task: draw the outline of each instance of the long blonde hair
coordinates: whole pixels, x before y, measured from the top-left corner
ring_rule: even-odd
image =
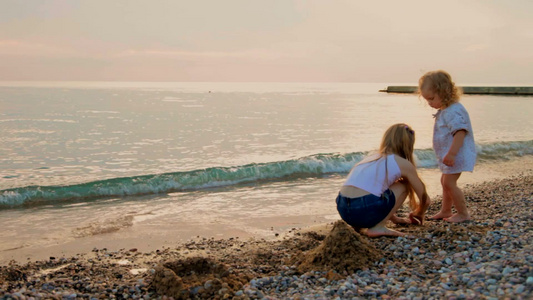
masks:
[[[423,89],[429,89],[433,92],[439,95],[442,101],[442,104],[444,108],[448,107],[452,104],[459,101],[459,99],[462,93],[462,89],[456,86],[451,77],[450,74],[445,71],[441,70],[437,70],[435,71],[431,71],[426,73],[419,79],[418,94],[421,95]]]
[[[390,154],[395,154],[409,161],[416,167],[414,159],[414,154],[415,132],[409,125],[403,123],[399,123],[391,126],[387,129],[383,136],[379,150],[380,156],[381,158]],[[415,193],[410,183],[406,181],[408,195],[410,208],[414,211],[418,204],[415,198]]]

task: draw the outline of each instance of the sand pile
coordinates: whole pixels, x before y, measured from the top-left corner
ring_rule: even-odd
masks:
[[[175,299],[226,299],[235,296],[235,292],[241,289],[243,285],[251,279],[249,276],[233,270],[226,265],[209,258],[199,257],[191,257],[186,259],[166,263],[155,268],[155,271],[151,286],[155,290],[157,294],[169,296]]]
[[[235,241],[215,246],[219,251],[217,256],[211,256],[199,255],[177,260],[167,260],[155,268],[155,272],[152,277],[150,287],[156,294],[168,296],[177,299],[225,299],[229,298],[236,299],[243,297],[242,292],[242,287],[252,279],[263,276],[273,275],[293,264],[302,254],[309,250],[317,247],[325,236],[312,232],[302,233],[297,233],[290,238],[269,242],[265,241],[249,242],[245,244]],[[209,249],[215,241],[208,241],[204,243],[192,243],[188,245],[188,249],[202,248]],[[225,254],[221,255],[220,246],[226,250]],[[241,293],[237,293],[240,289]]]
[[[338,272],[347,272],[350,274],[360,269],[371,266],[383,256],[380,250],[376,249],[367,239],[363,237],[343,221],[340,220],[335,222],[331,231],[320,245],[304,254],[303,259],[298,268],[299,272],[305,272],[311,270],[320,270],[324,271],[335,270]]]
[[[381,251],[376,249],[366,238],[361,236],[343,221],[337,221],[333,225],[329,234],[325,236],[314,232],[303,233],[280,241],[268,243],[268,247],[254,247],[250,249],[242,249],[237,253],[229,254],[225,257],[208,257],[198,256],[166,262],[156,267],[151,283],[151,288],[159,295],[164,295],[178,299],[216,299],[239,298],[244,295],[237,292],[253,278],[276,274],[282,270],[288,274],[298,275],[310,271],[325,271],[334,277],[346,272],[350,273],[371,266],[382,257]],[[291,266],[298,266],[294,270]]]

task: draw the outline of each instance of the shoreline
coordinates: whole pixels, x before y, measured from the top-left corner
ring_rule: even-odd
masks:
[[[408,233],[409,238],[386,238],[370,239],[353,232],[343,235],[334,231],[334,221],[300,229],[292,229],[271,239],[259,238],[243,239],[231,237],[220,239],[198,237],[174,247],[163,247],[151,252],[143,252],[136,248],[124,248],[116,251],[96,247],[89,253],[0,265],[0,295],[35,296],[50,298],[73,297],[89,298],[94,296],[106,298],[119,295],[161,297],[162,292],[179,298],[180,293],[192,293],[201,299],[231,297],[239,299],[259,298],[276,299],[321,299],[333,297],[378,297],[382,299],[428,295],[435,297],[497,297],[527,298],[533,291],[533,245],[531,205],[533,198],[533,176],[530,168],[521,174],[500,179],[467,185],[463,190],[475,221],[459,224],[451,224],[441,221],[428,221],[422,226],[397,226],[398,230]],[[344,254],[356,257],[356,261],[370,261],[365,265],[344,265],[340,267],[333,262],[324,260],[333,249],[351,244],[350,249],[371,249],[377,256],[363,255],[361,251]],[[312,254],[311,262],[322,256],[319,264],[312,265],[310,269],[301,269]],[[441,204],[436,197],[429,213],[437,211]],[[193,280],[185,273],[196,270],[199,275]],[[225,276],[211,272],[219,267],[224,269]],[[335,247],[328,248],[326,241],[337,243]],[[178,268],[187,265],[187,270]]]
[[[14,259],[17,263],[48,259],[50,257],[70,257],[82,253],[88,253],[95,249],[107,248],[111,251],[136,248],[141,252],[147,252],[154,251],[163,247],[174,247],[192,240],[203,238],[225,239],[236,238],[243,240],[254,238],[275,239],[286,232],[291,230],[316,226],[340,219],[334,205],[330,205],[330,201],[317,203],[321,208],[309,214],[284,216],[274,215],[247,220],[241,219],[237,222],[229,223],[225,222],[192,223],[188,220],[176,221],[167,224],[163,222],[122,227],[117,231],[86,236],[81,238],[52,239],[36,245],[31,244],[32,240],[8,244],[13,246],[0,252],[0,265],[6,265]],[[481,184],[487,181],[505,178],[517,173],[531,172],[533,168],[533,156],[530,155],[504,162],[500,162],[479,164],[473,173],[465,172],[459,180],[459,185],[464,189],[471,185]],[[418,169],[427,187],[428,193],[433,200],[440,194],[440,172],[428,169]],[[344,179],[339,177],[339,183]],[[328,193],[334,195],[333,191]]]

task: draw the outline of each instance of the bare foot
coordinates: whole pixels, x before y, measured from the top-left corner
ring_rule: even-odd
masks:
[[[466,214],[468,215],[458,214],[457,213],[448,218],[444,218],[444,220],[449,222],[458,223],[467,221],[471,220],[471,219],[470,215]]]
[[[406,218],[401,218],[395,215],[394,215],[389,219],[395,224],[411,224],[410,220]]]
[[[383,227],[379,227],[381,228],[370,228],[366,231],[366,235],[369,237],[392,236],[404,236],[407,234]]]
[[[450,213],[446,213],[440,212],[430,217],[428,217],[428,219],[435,220],[440,220],[451,217],[453,215]]]

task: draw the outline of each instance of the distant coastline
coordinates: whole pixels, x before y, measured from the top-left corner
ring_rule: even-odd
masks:
[[[475,94],[498,95],[533,95],[533,86],[463,86],[462,89],[464,94]],[[415,93],[419,87],[413,86],[389,86],[385,89],[379,92],[394,93]]]

